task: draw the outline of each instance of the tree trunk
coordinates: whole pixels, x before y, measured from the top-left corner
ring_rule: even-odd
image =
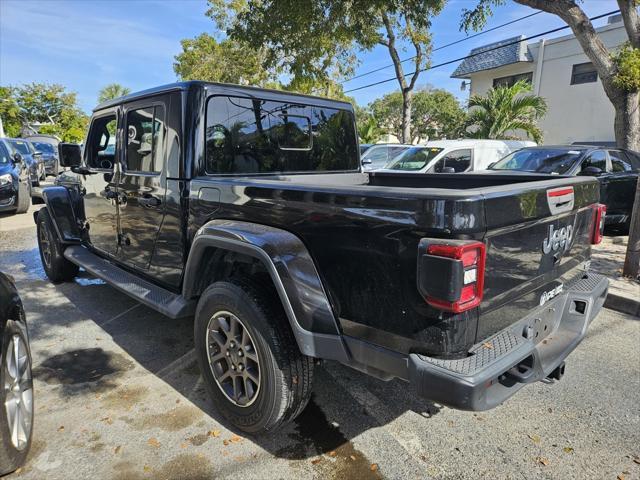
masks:
[[[616,142],[618,147],[625,148],[636,151],[640,151],[640,92],[630,92],[620,91],[614,98],[610,98],[615,109],[615,114],[614,127]]]
[[[412,103],[413,92],[410,90],[403,90],[402,123],[402,132],[401,143],[408,144],[412,143],[411,130],[411,125]]]
[[[623,276],[630,277],[634,279],[638,278],[640,274],[640,177],[637,183],[630,228],[627,249],[623,271]]]

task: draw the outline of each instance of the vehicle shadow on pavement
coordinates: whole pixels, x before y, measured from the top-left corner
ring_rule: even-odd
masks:
[[[367,430],[378,427],[392,421],[407,411],[414,411],[427,418],[438,413],[441,407],[421,399],[411,391],[408,384],[398,380],[384,382],[330,361],[315,369],[314,394],[307,408],[293,423],[274,433],[250,438],[257,444],[276,457],[301,461],[324,453],[343,461],[351,469],[340,473],[346,476],[360,478],[365,470],[370,473],[368,460],[356,449],[350,440]],[[165,382],[217,422],[239,435],[247,436],[227,423],[214,409],[204,389],[193,348],[193,319],[172,320],[136,302],[100,281],[92,279],[82,271],[76,281],[57,285],[53,288],[64,295],[73,306],[94,322],[136,362]],[[91,394],[123,390],[118,377],[125,371],[132,368],[131,361],[124,356],[96,348],[66,352],[46,358],[35,370],[36,377],[47,382],[54,381],[63,385],[61,394],[71,396],[81,394],[85,388]],[[52,325],[42,324],[35,327],[37,336],[44,336]],[[167,411],[176,406],[168,401]]]

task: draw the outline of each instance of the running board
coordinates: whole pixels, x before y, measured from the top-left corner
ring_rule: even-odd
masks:
[[[142,279],[135,275],[128,272],[97,255],[82,246],[77,245],[67,247],[64,251],[64,257],[123,293],[137,300],[147,306],[171,318],[178,318],[190,316],[195,313],[196,302],[192,300],[186,300],[182,295],[176,294]]]

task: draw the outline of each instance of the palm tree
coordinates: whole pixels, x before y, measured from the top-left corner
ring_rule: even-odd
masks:
[[[129,94],[132,90],[117,83],[113,83],[107,85],[100,90],[98,98],[98,102],[100,103],[120,97]]]
[[[527,81],[519,81],[511,86],[500,86],[489,90],[486,96],[472,95],[469,101],[469,110],[467,124],[472,137],[488,139],[509,139],[517,138],[513,133],[518,130],[522,131],[539,144],[543,138],[542,132],[537,125],[537,121],[546,114],[547,108],[546,101],[542,97],[529,93],[533,90]]]
[[[384,133],[383,129],[379,125],[376,119],[372,116],[368,116],[366,119],[358,124],[358,132],[360,139],[363,143],[373,143],[377,142]]]

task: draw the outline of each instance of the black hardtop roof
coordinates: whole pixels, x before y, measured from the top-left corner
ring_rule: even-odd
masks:
[[[312,99],[315,101],[328,102],[339,104],[343,107],[352,107],[349,102],[338,100],[286,91],[233,84],[213,82],[197,81],[187,81],[183,82],[177,82],[135,92],[101,103],[93,109],[94,112],[121,104],[153,95],[179,90],[187,90],[194,88],[221,87],[221,88],[255,95],[258,91],[285,97],[294,97]]]

